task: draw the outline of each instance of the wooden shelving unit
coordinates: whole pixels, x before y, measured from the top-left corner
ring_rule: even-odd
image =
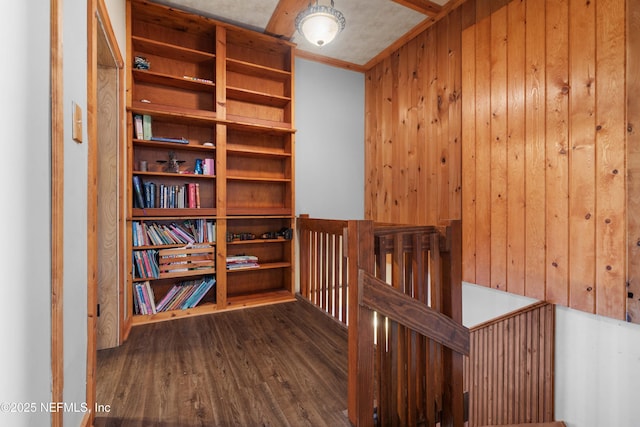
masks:
[[[294,241],[273,233],[294,228],[294,201],[293,44],[188,12],[141,0],[127,0],[127,60],[130,67],[127,82],[128,134],[128,186],[127,251],[122,258],[128,261],[127,316],[132,324],[141,324],[252,306],[294,300]],[[132,259],[135,251],[158,251],[182,246],[177,244],[133,246],[133,222],[179,222],[202,219],[215,222],[215,242],[209,243],[215,256],[215,269],[206,270],[207,275],[215,274],[216,285],[196,307],[142,315],[134,312],[134,285],[141,282]],[[186,194],[190,184],[199,184],[199,207],[160,207],[158,196],[145,207],[136,206],[133,180],[134,176],[146,183],[168,186]],[[149,282],[157,301],[164,297],[175,284],[205,276],[198,270],[178,270]],[[154,141],[136,134],[135,119],[137,115],[150,117],[153,137],[185,138],[186,144]],[[258,267],[227,270],[226,257],[241,254],[258,256]],[[210,174],[194,174],[196,161],[206,158],[214,159],[214,171]],[[148,70],[134,67],[135,57],[143,57],[149,64]],[[167,167],[171,154],[180,163],[178,172]],[[233,235],[253,236],[252,240],[241,240]],[[140,163],[146,161],[146,170],[141,170]]]

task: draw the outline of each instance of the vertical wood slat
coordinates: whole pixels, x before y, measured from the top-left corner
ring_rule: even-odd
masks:
[[[461,218],[461,173],[462,143],[461,138],[462,134],[461,125],[462,121],[461,102],[462,93],[461,84],[462,77],[461,60],[461,50],[462,8],[457,8],[449,13],[448,32],[448,49],[449,53],[448,66],[448,82],[450,89],[448,108],[448,136],[449,154],[448,193],[449,199],[447,216],[442,218],[453,219]]]
[[[571,163],[570,168],[570,194],[579,194],[581,197],[570,197],[569,240],[570,249],[569,260],[569,274],[571,281],[569,288],[569,306],[589,312],[595,312],[595,264],[584,260],[596,260],[595,241],[595,178],[594,174],[595,156],[595,108],[596,92],[595,88],[596,76],[595,72],[596,62],[595,3],[570,2],[569,16],[570,38],[569,43],[570,85],[571,89],[570,106]]]
[[[640,159],[640,97],[634,96],[627,96],[627,117],[628,121],[627,130],[627,212],[640,212]],[[628,257],[628,279],[627,320],[636,323],[640,323],[640,218],[636,215],[627,215],[628,225],[627,249]],[[640,14],[634,12],[640,9],[640,0],[627,0],[627,71],[627,93],[640,93],[640,79],[635,78],[629,79],[628,76],[640,76]]]
[[[525,10],[526,2],[512,2],[508,4],[507,83],[507,116],[508,120],[507,139],[507,228],[507,260],[506,291],[522,295],[525,290],[525,220],[526,216],[525,201],[525,110],[524,106],[525,92]]]
[[[490,17],[480,22],[475,26],[476,36],[475,60],[476,66],[476,99],[475,110],[476,169],[475,184],[476,188],[475,235],[475,246],[482,249],[476,251],[476,283],[488,286],[491,282],[491,272],[490,268],[491,262],[491,251],[486,249],[491,247],[491,202],[490,197],[491,185],[490,178],[491,174],[487,172],[486,165],[490,165],[491,154],[490,135],[491,110],[490,99],[490,91],[488,85],[477,83],[490,81],[490,61],[485,61],[490,55],[490,47],[491,21]]]
[[[525,84],[525,129],[525,173],[526,177],[525,186],[525,201],[527,208],[525,223],[526,234],[525,247],[526,253],[525,268],[527,280],[525,284],[525,294],[538,299],[544,299],[545,243],[545,189],[546,153],[544,129],[545,125],[545,105],[544,98],[546,89],[545,44],[540,41],[544,40],[545,30],[545,0],[526,0],[526,17],[525,62],[527,70]]]
[[[373,426],[373,406],[374,402],[373,389],[373,375],[374,365],[373,352],[368,351],[373,343],[373,316],[370,311],[360,307],[358,303],[358,275],[360,270],[374,274],[374,254],[373,225],[371,221],[348,221],[348,256],[350,260],[349,275],[349,283],[353,284],[349,289],[349,300],[352,304],[349,313],[348,344],[349,348],[348,369],[348,412],[350,421],[354,424],[369,426]]]
[[[476,92],[476,64],[475,57],[476,41],[475,26],[462,32],[462,49],[461,53],[462,73],[461,89],[466,101],[462,105],[462,116],[466,120],[462,120],[462,156],[461,160],[462,174],[462,200],[461,213],[463,232],[463,280],[472,283],[476,283],[476,242],[475,238],[476,210],[476,141],[475,136]]]
[[[491,47],[491,65],[489,85],[490,89],[490,108],[491,112],[490,133],[491,152],[490,157],[490,228],[491,274],[490,283],[492,288],[506,290],[507,234],[507,123],[507,8],[502,8],[492,14],[490,39]]]
[[[547,0],[546,29],[545,28],[547,42],[546,55],[547,83],[546,106],[546,149],[547,153],[546,206],[546,243],[547,247],[546,274],[546,299],[563,306],[568,304],[568,261],[569,249],[568,244],[569,214],[569,135],[568,131],[569,115],[569,82],[568,43],[569,34],[568,21],[568,0]]]
[[[626,176],[624,172],[626,165],[626,151],[625,147],[626,129],[626,109],[624,103],[619,101],[625,98],[626,91],[625,80],[625,2],[617,0],[599,0],[596,6],[596,32],[598,36],[596,44],[597,59],[596,66],[596,75],[608,77],[598,81],[596,107],[596,250],[598,262],[596,264],[596,314],[619,319],[625,319],[626,289],[619,284],[626,282],[625,244],[626,234]]]
[[[555,306],[547,303],[537,303],[478,326],[471,328],[471,352],[465,363],[465,383],[469,392],[469,426],[525,423],[530,422],[548,422],[554,419],[553,397],[554,387],[553,382],[555,322]]]

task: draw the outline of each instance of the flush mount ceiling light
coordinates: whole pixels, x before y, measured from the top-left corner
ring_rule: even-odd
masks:
[[[346,21],[343,14],[334,8],[334,1],[331,0],[330,6],[318,5],[318,0],[315,0],[315,5],[311,1],[308,8],[303,11],[297,16],[295,24],[298,31],[310,42],[317,46],[323,46],[329,43],[344,29]]]

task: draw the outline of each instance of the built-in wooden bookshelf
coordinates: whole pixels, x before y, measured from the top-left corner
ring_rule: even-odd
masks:
[[[294,288],[294,201],[293,44],[185,11],[141,0],[127,0],[128,79],[127,84],[128,131],[127,252],[123,258],[128,261],[127,314],[133,325],[244,307],[292,300]],[[196,307],[144,314],[135,309],[136,284],[143,283],[158,303],[180,283],[215,278],[215,285]],[[142,224],[169,225],[187,221],[203,221],[214,225],[216,235],[194,244],[200,250],[190,251],[190,246],[175,242],[142,242],[135,236]],[[152,277],[141,277],[135,263],[136,257],[155,255],[158,263],[177,252],[187,267],[179,265]],[[249,255],[257,258],[257,264],[227,269],[227,256]],[[145,129],[138,128],[137,117],[144,117]],[[135,182],[140,184],[142,203],[137,196]],[[189,197],[195,187],[196,199]],[[156,140],[168,138],[175,142]]]

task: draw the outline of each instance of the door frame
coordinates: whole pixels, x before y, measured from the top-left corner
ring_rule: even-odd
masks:
[[[102,31],[111,50],[118,76],[117,99],[118,147],[119,153],[123,153],[124,127],[124,64],[110,20],[104,0],[89,0],[87,22],[88,30],[87,97],[88,149],[87,238],[87,371],[86,403],[89,409],[83,421],[83,425],[92,426],[95,420],[96,396],[97,337],[98,271],[98,235],[97,231],[98,215],[98,197],[97,190],[98,168],[98,98],[97,94],[98,64],[98,32]],[[119,311],[118,343],[123,341],[123,319],[124,309],[123,278],[124,270],[119,262],[118,299]],[[122,235],[123,190],[122,167],[124,155],[118,155],[118,235]],[[118,252],[122,254],[122,239],[118,238]]]

